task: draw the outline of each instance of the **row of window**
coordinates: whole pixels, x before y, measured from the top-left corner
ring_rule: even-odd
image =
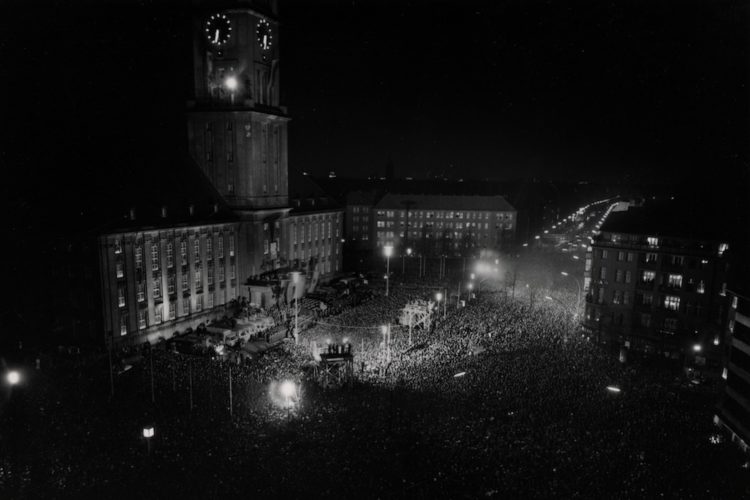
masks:
[[[160,299],[162,292],[162,280],[159,278],[152,280],[152,291],[154,299]],[[126,305],[126,288],[125,283],[118,285],[118,306],[123,309]],[[137,302],[141,302],[145,301],[145,281],[140,281],[136,283],[136,298]],[[175,292],[176,275],[170,273],[167,277],[167,293],[172,296]],[[203,284],[203,276],[201,268],[196,267],[193,274],[196,287],[200,289]],[[184,273],[181,280],[181,288],[182,292],[187,292],[190,287],[190,278],[188,274]],[[207,282],[208,286],[214,285],[214,268],[210,266],[207,270]],[[218,266],[218,281],[223,287],[225,280],[225,270],[223,266]],[[233,264],[229,269],[229,278],[232,280],[236,278],[236,268]]]
[[[170,302],[166,304],[156,304],[153,309],[154,313],[154,324],[159,324],[165,321],[171,321],[176,319],[178,304],[177,302]],[[179,301],[180,312],[180,316],[186,316],[194,312],[196,313],[204,310],[204,303],[202,294],[195,297],[195,306],[191,312],[191,300],[187,298]],[[139,330],[145,330],[148,326],[148,309],[141,309],[137,311],[137,321]],[[123,310],[120,313],[119,319],[121,336],[127,335],[129,317],[128,312]],[[219,295],[219,303],[215,305],[215,298],[213,293],[205,294],[206,300],[205,309],[211,309],[216,305],[222,305],[221,295]],[[228,300],[232,298],[233,292],[230,290],[227,295]],[[164,317],[164,310],[165,306],[167,310],[167,318]]]
[[[158,271],[160,267],[160,244],[154,242],[150,244],[151,260],[151,270]],[[134,250],[135,269],[142,269],[143,265],[143,243],[136,243]],[[187,265],[188,261],[188,239],[182,238],[179,243],[180,247],[180,256],[182,265]],[[170,268],[174,267],[174,249],[172,241],[167,241],[165,245],[166,249],[167,267]],[[201,238],[195,238],[193,241],[193,255],[195,263],[201,260]],[[206,259],[210,261],[214,258],[213,247],[213,238],[207,237],[205,241]],[[217,241],[217,253],[219,258],[224,258],[224,242],[223,233],[219,233]],[[118,258],[116,265],[116,274],[117,278],[124,278],[124,262]],[[234,235],[230,232],[229,239],[229,252],[231,258],[235,255],[234,241]],[[115,255],[122,255],[122,239],[115,239]]]
[[[409,211],[408,217],[417,219],[422,218],[433,219],[431,218],[444,219],[456,219],[479,220],[490,220],[492,212],[483,212],[469,211],[465,212],[455,211]],[[379,217],[393,218],[397,216],[402,218],[406,218],[406,211],[382,210],[377,210],[376,215]],[[494,213],[497,219],[507,220],[513,218],[512,214],[508,213]]]

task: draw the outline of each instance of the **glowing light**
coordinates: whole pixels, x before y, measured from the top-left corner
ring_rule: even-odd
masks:
[[[720,342],[718,337],[715,337],[713,341],[714,346],[715,345],[719,345]]]
[[[10,385],[15,385],[19,383],[20,381],[20,375],[18,371],[12,370],[14,371],[9,371],[7,375],[7,380]]]
[[[146,438],[150,438],[154,436],[154,430],[153,426],[148,426],[143,428],[143,437]]]
[[[384,248],[384,254],[387,258],[388,257],[392,256],[393,250],[393,246],[391,245],[385,245]]]
[[[570,275],[565,271],[561,271],[561,275],[566,276],[566,277]]]
[[[385,335],[387,333],[388,329],[386,325],[382,325],[381,328],[381,333]]]
[[[524,244],[521,246],[526,247],[528,246],[528,243],[522,243]]]
[[[443,296],[443,294],[439,292],[436,294],[436,298],[438,302],[442,300]]]
[[[693,346],[693,350],[696,352],[700,352],[702,350],[702,346],[700,344],[696,344]]]
[[[539,235],[535,235],[535,239],[538,239],[536,240],[540,239],[540,236]]]
[[[607,386],[606,389],[611,392],[616,393],[622,392],[621,391],[621,389],[615,386]]]
[[[406,251],[407,255],[411,256],[410,255],[412,254],[412,250],[411,248],[407,248]]]
[[[466,372],[459,372],[454,375],[454,378],[462,377],[466,375]]]
[[[471,273],[470,275],[470,279],[473,280],[475,279],[475,273]]]
[[[281,383],[280,390],[281,394],[286,398],[290,398],[295,395],[296,391],[296,385],[291,380],[287,380]]]
[[[227,88],[231,91],[233,91],[237,90],[238,86],[238,81],[235,76],[230,76],[225,79],[224,83]]]

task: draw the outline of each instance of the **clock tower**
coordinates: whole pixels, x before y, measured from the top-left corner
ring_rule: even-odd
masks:
[[[276,0],[236,0],[227,2],[194,0],[195,8],[193,19],[193,97],[188,103],[188,142],[191,156],[216,190],[241,219],[239,277],[243,282],[249,277],[279,266],[278,255],[281,220],[288,214],[287,111],[280,101],[279,82],[279,27]]]

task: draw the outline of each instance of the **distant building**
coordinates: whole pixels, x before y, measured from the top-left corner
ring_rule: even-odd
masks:
[[[738,443],[743,450],[747,452],[750,446],[750,298],[733,292],[728,292],[731,299],[731,309],[728,325],[729,354],[723,375],[726,379],[725,394],[719,406],[718,423],[731,432],[732,440]]]
[[[371,249],[374,239],[374,231],[375,223],[373,210],[377,200],[379,197],[375,191],[354,191],[346,194],[345,224],[344,235],[350,247],[356,250]]]
[[[584,279],[585,299],[584,331],[603,343],[618,345],[639,351],[663,354],[674,357],[685,356],[685,360],[699,368],[708,361],[717,365],[722,356],[721,346],[728,309],[726,289],[728,270],[728,244],[706,229],[700,233],[700,223],[683,212],[677,217],[674,211],[665,212],[657,206],[611,213],[591,246],[587,256]]]
[[[419,254],[432,255],[466,256],[484,249],[500,249],[514,242],[517,214],[516,210],[501,196],[409,195],[386,194],[375,206],[375,248],[394,244],[397,254],[409,247]]]

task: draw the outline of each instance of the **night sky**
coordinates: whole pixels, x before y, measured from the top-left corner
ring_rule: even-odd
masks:
[[[290,168],[322,175],[333,169],[341,176],[384,175],[386,163],[392,158],[398,175],[419,177],[441,173],[451,177],[504,179],[533,176],[561,179],[669,179],[709,167],[712,175],[748,166],[750,8],[743,1],[617,1],[542,2],[538,1],[449,2],[281,0],[282,92],[290,113]],[[39,180],[39,172],[58,187],[61,179],[107,178],[133,172],[144,157],[165,158],[186,151],[184,112],[190,89],[191,56],[188,8],[181,2],[10,2],[0,8],[0,47],[6,91],[2,161],[23,180]]]

